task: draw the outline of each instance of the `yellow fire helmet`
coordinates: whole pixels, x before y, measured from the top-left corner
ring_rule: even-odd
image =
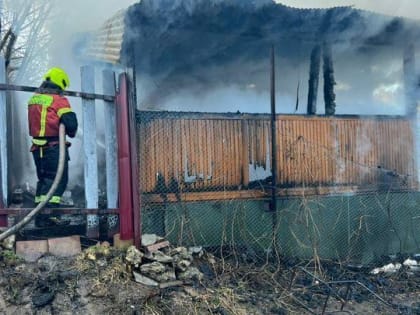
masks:
[[[62,69],[57,67],[52,67],[54,68],[49,69],[47,73],[44,76],[44,80],[49,81],[50,81],[55,84],[62,88],[64,90],[70,86],[70,83],[69,78],[66,72]]]

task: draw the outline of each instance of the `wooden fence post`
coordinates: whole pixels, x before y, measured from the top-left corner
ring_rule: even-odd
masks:
[[[106,181],[107,203],[107,207],[111,209],[116,209],[118,206],[118,167],[117,144],[116,112],[116,106],[115,102],[104,101],[105,132],[106,160]],[[105,70],[102,72],[103,84],[103,94],[115,96],[115,79],[114,72],[110,70]],[[111,237],[118,232],[118,215],[109,215],[107,220],[108,236]]]
[[[97,153],[96,125],[95,108],[95,100],[82,98],[83,126],[83,137],[84,159],[84,176],[85,192],[86,208],[91,209],[98,209],[98,176]],[[94,93],[95,89],[95,81],[94,68],[90,66],[85,66],[81,68],[81,74],[82,92],[89,93]],[[87,237],[96,238],[99,236],[99,219],[98,215],[87,215]]]
[[[8,204],[8,174],[7,170],[8,166],[7,159],[8,154],[7,149],[7,141],[8,137],[7,130],[7,112],[6,95],[6,91],[1,91],[0,94],[0,181],[1,185],[0,190],[0,208],[5,208]],[[0,57],[0,83],[6,83],[6,77],[5,62],[4,57]],[[0,215],[0,227],[7,227],[7,215]]]

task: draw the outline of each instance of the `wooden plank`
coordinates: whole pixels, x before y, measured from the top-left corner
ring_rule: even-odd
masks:
[[[217,170],[218,186],[220,187],[224,187],[225,183],[224,162],[223,138],[223,134],[221,128],[221,122],[222,121],[219,120],[215,121],[215,137],[217,153],[216,154]]]
[[[107,202],[107,208],[117,208],[118,192],[118,172],[117,149],[117,144],[116,111],[114,102],[104,101],[104,109],[105,129],[106,163],[106,180]],[[105,94],[115,96],[115,81],[114,72],[109,70],[105,70],[102,72],[103,84],[103,90]]]
[[[97,154],[96,125],[95,100],[82,98],[83,127],[83,141],[84,163],[84,181],[86,205],[87,208],[98,208],[98,173]],[[81,83],[82,92],[87,93],[94,93],[95,89],[95,81],[94,68],[90,66],[85,66],[81,68]],[[99,236],[99,217],[95,215],[87,215],[87,237],[95,238]]]
[[[45,88],[41,89],[38,87],[15,85],[10,84],[0,83],[0,91],[16,91],[33,92],[44,93],[49,94],[47,93],[53,94],[57,91],[50,89]],[[88,93],[68,90],[65,90],[61,92],[63,96],[78,97],[92,100],[97,99],[112,102],[116,99],[113,95],[105,95],[92,93]],[[4,59],[0,62],[4,63]]]
[[[118,170],[117,129],[116,122],[117,124],[115,102],[104,101],[104,106],[105,134],[105,149],[106,171],[106,186],[107,208],[118,208]],[[110,95],[115,95],[115,75],[113,71],[105,70],[102,73],[103,89],[104,93]],[[119,225],[117,216],[107,218],[108,235],[111,236],[117,233]]]
[[[270,170],[270,174],[273,176],[271,173],[273,163],[272,159],[271,144],[270,140],[271,136],[271,126],[270,122],[266,121],[262,121],[264,132],[264,137],[262,141],[263,143],[263,154],[264,166],[266,170]],[[276,141],[276,150],[275,154],[276,158],[276,185],[278,186],[280,185],[281,167],[281,154],[280,145],[281,141],[279,121],[276,119],[275,127]],[[267,158],[267,153],[268,155],[269,158]],[[270,163],[266,162],[270,161]]]
[[[310,149],[309,147],[309,143],[310,139],[309,134],[311,126],[312,121],[300,121],[300,137],[301,135],[300,145],[302,154],[301,158],[304,162],[305,168],[304,166],[304,171],[303,175],[305,186],[310,184],[312,182],[311,177],[312,162]]]
[[[232,158],[232,145],[230,135],[230,130],[229,126],[226,121],[222,121],[223,127],[224,137],[225,143],[224,141],[225,158],[224,165],[226,166],[225,169],[226,178],[227,178],[225,186],[230,187],[232,184],[233,179],[232,172],[232,168],[233,162],[231,156]]]
[[[207,143],[207,166],[209,179],[207,182],[206,188],[208,188],[212,186],[214,182],[215,162],[215,150],[214,129],[214,121],[212,120],[206,120],[207,132],[206,131]]]
[[[277,146],[278,152],[277,156],[278,160],[277,168],[278,172],[278,180],[277,182],[279,186],[283,185],[284,183],[284,136],[282,130],[282,121],[278,119],[277,118],[276,122]],[[269,150],[269,153],[271,157],[271,150]],[[268,143],[269,145],[269,141],[267,141]]]
[[[409,125],[404,125],[397,122],[396,122],[395,126],[394,126],[396,134],[399,134],[399,130],[404,130],[404,131],[399,137],[400,141],[400,149],[393,154],[395,154],[395,158],[397,161],[398,168],[402,174],[409,174],[411,173],[407,170],[411,168],[411,162],[410,161],[412,157],[412,152],[409,153],[411,154],[406,154],[403,158],[399,158],[399,152],[408,152],[407,149],[410,139],[409,135],[410,129]],[[411,184],[409,179],[408,181],[408,186],[406,187],[411,187]]]
[[[250,164],[254,164],[255,158],[254,136],[254,127],[255,121],[251,120],[248,120],[248,127],[249,145],[249,160]]]
[[[7,207],[8,203],[8,158],[7,141],[8,137],[7,126],[7,113],[6,94],[3,90],[0,94],[0,172],[1,176],[0,179],[1,183],[0,190],[0,207]],[[6,83],[6,74],[4,57],[0,56],[0,83]],[[2,217],[0,220],[1,226],[7,226],[7,217]]]
[[[225,143],[224,142],[225,158],[224,164],[226,165],[225,172],[227,180],[225,185],[228,187],[232,186],[233,178],[232,170],[233,166],[232,155],[232,144],[230,136],[230,127],[226,120],[222,122],[223,126]]]
[[[250,151],[249,144],[249,121],[247,120],[243,120],[241,121],[242,141],[242,166],[241,164],[242,172],[242,184],[246,187],[248,186],[249,182],[249,166],[250,162],[249,155]]]
[[[285,156],[284,162],[286,167],[285,170],[285,180],[286,178],[285,184],[288,185],[291,183],[291,136],[290,132],[291,122],[282,120],[283,122],[284,130],[283,128],[284,133],[285,145],[285,153],[284,158]]]
[[[296,139],[297,139],[297,124],[296,120],[290,121],[291,125],[291,132],[292,130],[291,136],[292,134],[291,143],[291,149],[292,159],[290,163],[292,167],[292,172],[291,177],[292,181],[295,185],[299,185],[299,172],[300,172],[299,168],[300,166],[297,161],[299,152],[298,151]]]
[[[298,119],[294,122],[295,128],[295,132],[294,145],[296,150],[295,169],[297,170],[296,175],[296,181],[298,182],[300,186],[304,186],[304,179],[305,167],[305,162],[302,157],[303,157],[303,149],[301,143],[302,143],[300,139],[301,135],[301,123]]]
[[[302,187],[286,188],[278,189],[277,195],[281,197],[295,197],[304,196],[327,195],[353,194],[369,192],[378,192],[377,187],[375,186],[368,186],[343,185],[339,186]],[[222,191],[185,192],[183,196],[183,202],[218,201],[238,199],[263,200],[269,200],[271,196],[270,193],[259,190],[226,190]],[[160,194],[143,194],[142,197],[143,202],[147,204],[158,204],[164,202]],[[167,202],[174,203],[179,202],[175,194],[171,193],[167,195]],[[410,192],[410,190],[400,189],[395,189],[394,192]]]
[[[159,127],[159,121],[157,120],[158,121],[154,121],[153,125],[152,134],[152,145],[153,149],[152,150],[153,156],[152,171],[153,169],[152,180],[153,185],[152,189],[158,189],[157,185],[158,181],[158,177],[157,175],[160,171],[159,166],[160,157],[159,159],[159,131],[158,133]]]
[[[192,186],[196,189],[199,187],[197,187],[198,179],[198,164],[199,162],[197,148],[197,140],[196,131],[194,125],[193,125],[196,120],[187,120],[186,122],[188,126],[189,144],[189,154],[191,162],[191,172],[193,176],[196,176],[196,180]]]
[[[174,128],[175,128],[172,133],[173,135],[173,146],[174,144],[173,153],[173,163],[174,177],[178,184],[177,190],[181,188],[180,183],[182,179],[181,175],[182,173],[182,158],[181,131],[181,127],[180,120],[175,120],[174,123]]]
[[[140,176],[141,186],[143,191],[151,191],[151,179],[153,178],[152,173],[152,169],[150,164],[152,163],[152,154],[151,135],[151,123],[141,125],[144,131],[143,144],[141,148],[142,151],[140,153],[142,157],[139,162],[143,165],[143,168],[145,176]]]
[[[321,181],[321,177],[319,171],[319,167],[317,167],[320,157],[321,157],[319,147],[315,147],[314,144],[316,140],[316,128],[318,124],[311,120],[309,124],[308,124],[305,136],[306,142],[307,157],[310,163],[308,171],[309,181],[312,183],[317,181]]]
[[[235,165],[236,171],[236,176],[235,183],[242,183],[242,162],[243,158],[242,154],[241,137],[242,132],[241,127],[241,123],[238,119],[235,122],[235,127],[233,131],[234,132],[235,142],[235,156],[234,156],[236,163],[236,167]]]
[[[213,121],[209,120],[206,120],[207,126],[207,134],[206,132],[207,138],[207,156],[208,166],[207,164],[208,171],[208,175],[210,179],[207,184],[207,187],[211,187],[213,183],[214,177],[214,170],[215,152],[214,154],[215,147],[215,143],[213,134],[214,132],[214,125]]]
[[[209,173],[208,165],[208,152],[209,144],[207,140],[207,133],[208,131],[207,120],[202,120],[200,125],[198,126],[201,130],[201,140],[200,144],[201,150],[200,148],[201,154],[200,152],[201,168],[201,174],[203,175],[202,184],[203,189],[206,189],[208,184],[207,178]]]
[[[344,131],[347,135],[346,154],[345,166],[346,174],[345,178],[343,183],[352,183],[352,178],[353,174],[352,170],[353,168],[353,164],[351,156],[352,154],[352,147],[353,143],[352,140],[352,136],[353,132],[352,127],[353,120],[349,120],[346,125]]]
[[[143,176],[140,176],[140,185],[143,191],[150,191],[150,179],[152,178],[151,173],[151,169],[150,165],[151,161],[151,147],[150,143],[151,139],[151,134],[150,130],[151,128],[150,124],[140,124],[144,135],[141,139],[140,156],[140,164],[143,168],[143,173],[142,171]]]
[[[319,179],[318,186],[320,182],[321,183],[326,183],[326,178],[323,165],[325,159],[326,153],[325,147],[322,144],[322,139],[326,137],[322,132],[322,128],[323,122],[314,122],[314,134],[312,146],[313,148],[313,155],[315,159],[315,166],[314,164],[315,170],[314,175]]]
[[[165,119],[161,119],[160,130],[160,137],[161,167],[164,181],[163,182],[164,187],[161,187],[166,189],[169,183],[170,179],[169,179],[171,171],[171,153],[173,145],[170,142],[170,131],[173,120],[169,122]]]
[[[212,178],[210,183],[209,181],[209,187],[213,186],[217,182],[216,171],[216,159],[217,161],[216,148],[217,144],[215,140],[215,121],[213,120],[207,120],[208,126],[208,138],[209,144],[210,144],[208,153],[209,155],[209,167],[211,176]]]
[[[240,121],[236,120],[234,123],[233,136],[235,140],[235,144],[234,157],[236,162],[235,165],[235,173],[236,171],[235,178],[235,184],[241,183],[242,181],[241,168],[243,156],[242,156],[241,135],[241,128]]]

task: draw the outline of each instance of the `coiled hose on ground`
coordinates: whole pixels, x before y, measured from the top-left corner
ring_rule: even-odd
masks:
[[[63,173],[65,161],[66,146],[65,139],[65,126],[62,124],[60,124],[59,129],[59,161],[56,175],[52,185],[46,196],[45,200],[41,202],[32,210],[20,221],[15,225],[11,227],[0,235],[0,242],[1,242],[8,237],[16,233],[31,221],[40,210],[42,210],[47,203],[53,195],[58,185],[61,180]]]

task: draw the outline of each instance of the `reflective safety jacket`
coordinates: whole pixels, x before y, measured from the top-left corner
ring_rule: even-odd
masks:
[[[66,132],[70,137],[74,137],[77,129],[77,120],[75,115],[72,111],[70,104],[65,97],[55,94],[35,94],[30,99],[28,103],[28,111],[29,133],[33,138],[34,145],[45,145],[48,139],[58,138],[59,134],[59,125],[62,121],[66,126]],[[66,116],[67,120],[63,118]]]

